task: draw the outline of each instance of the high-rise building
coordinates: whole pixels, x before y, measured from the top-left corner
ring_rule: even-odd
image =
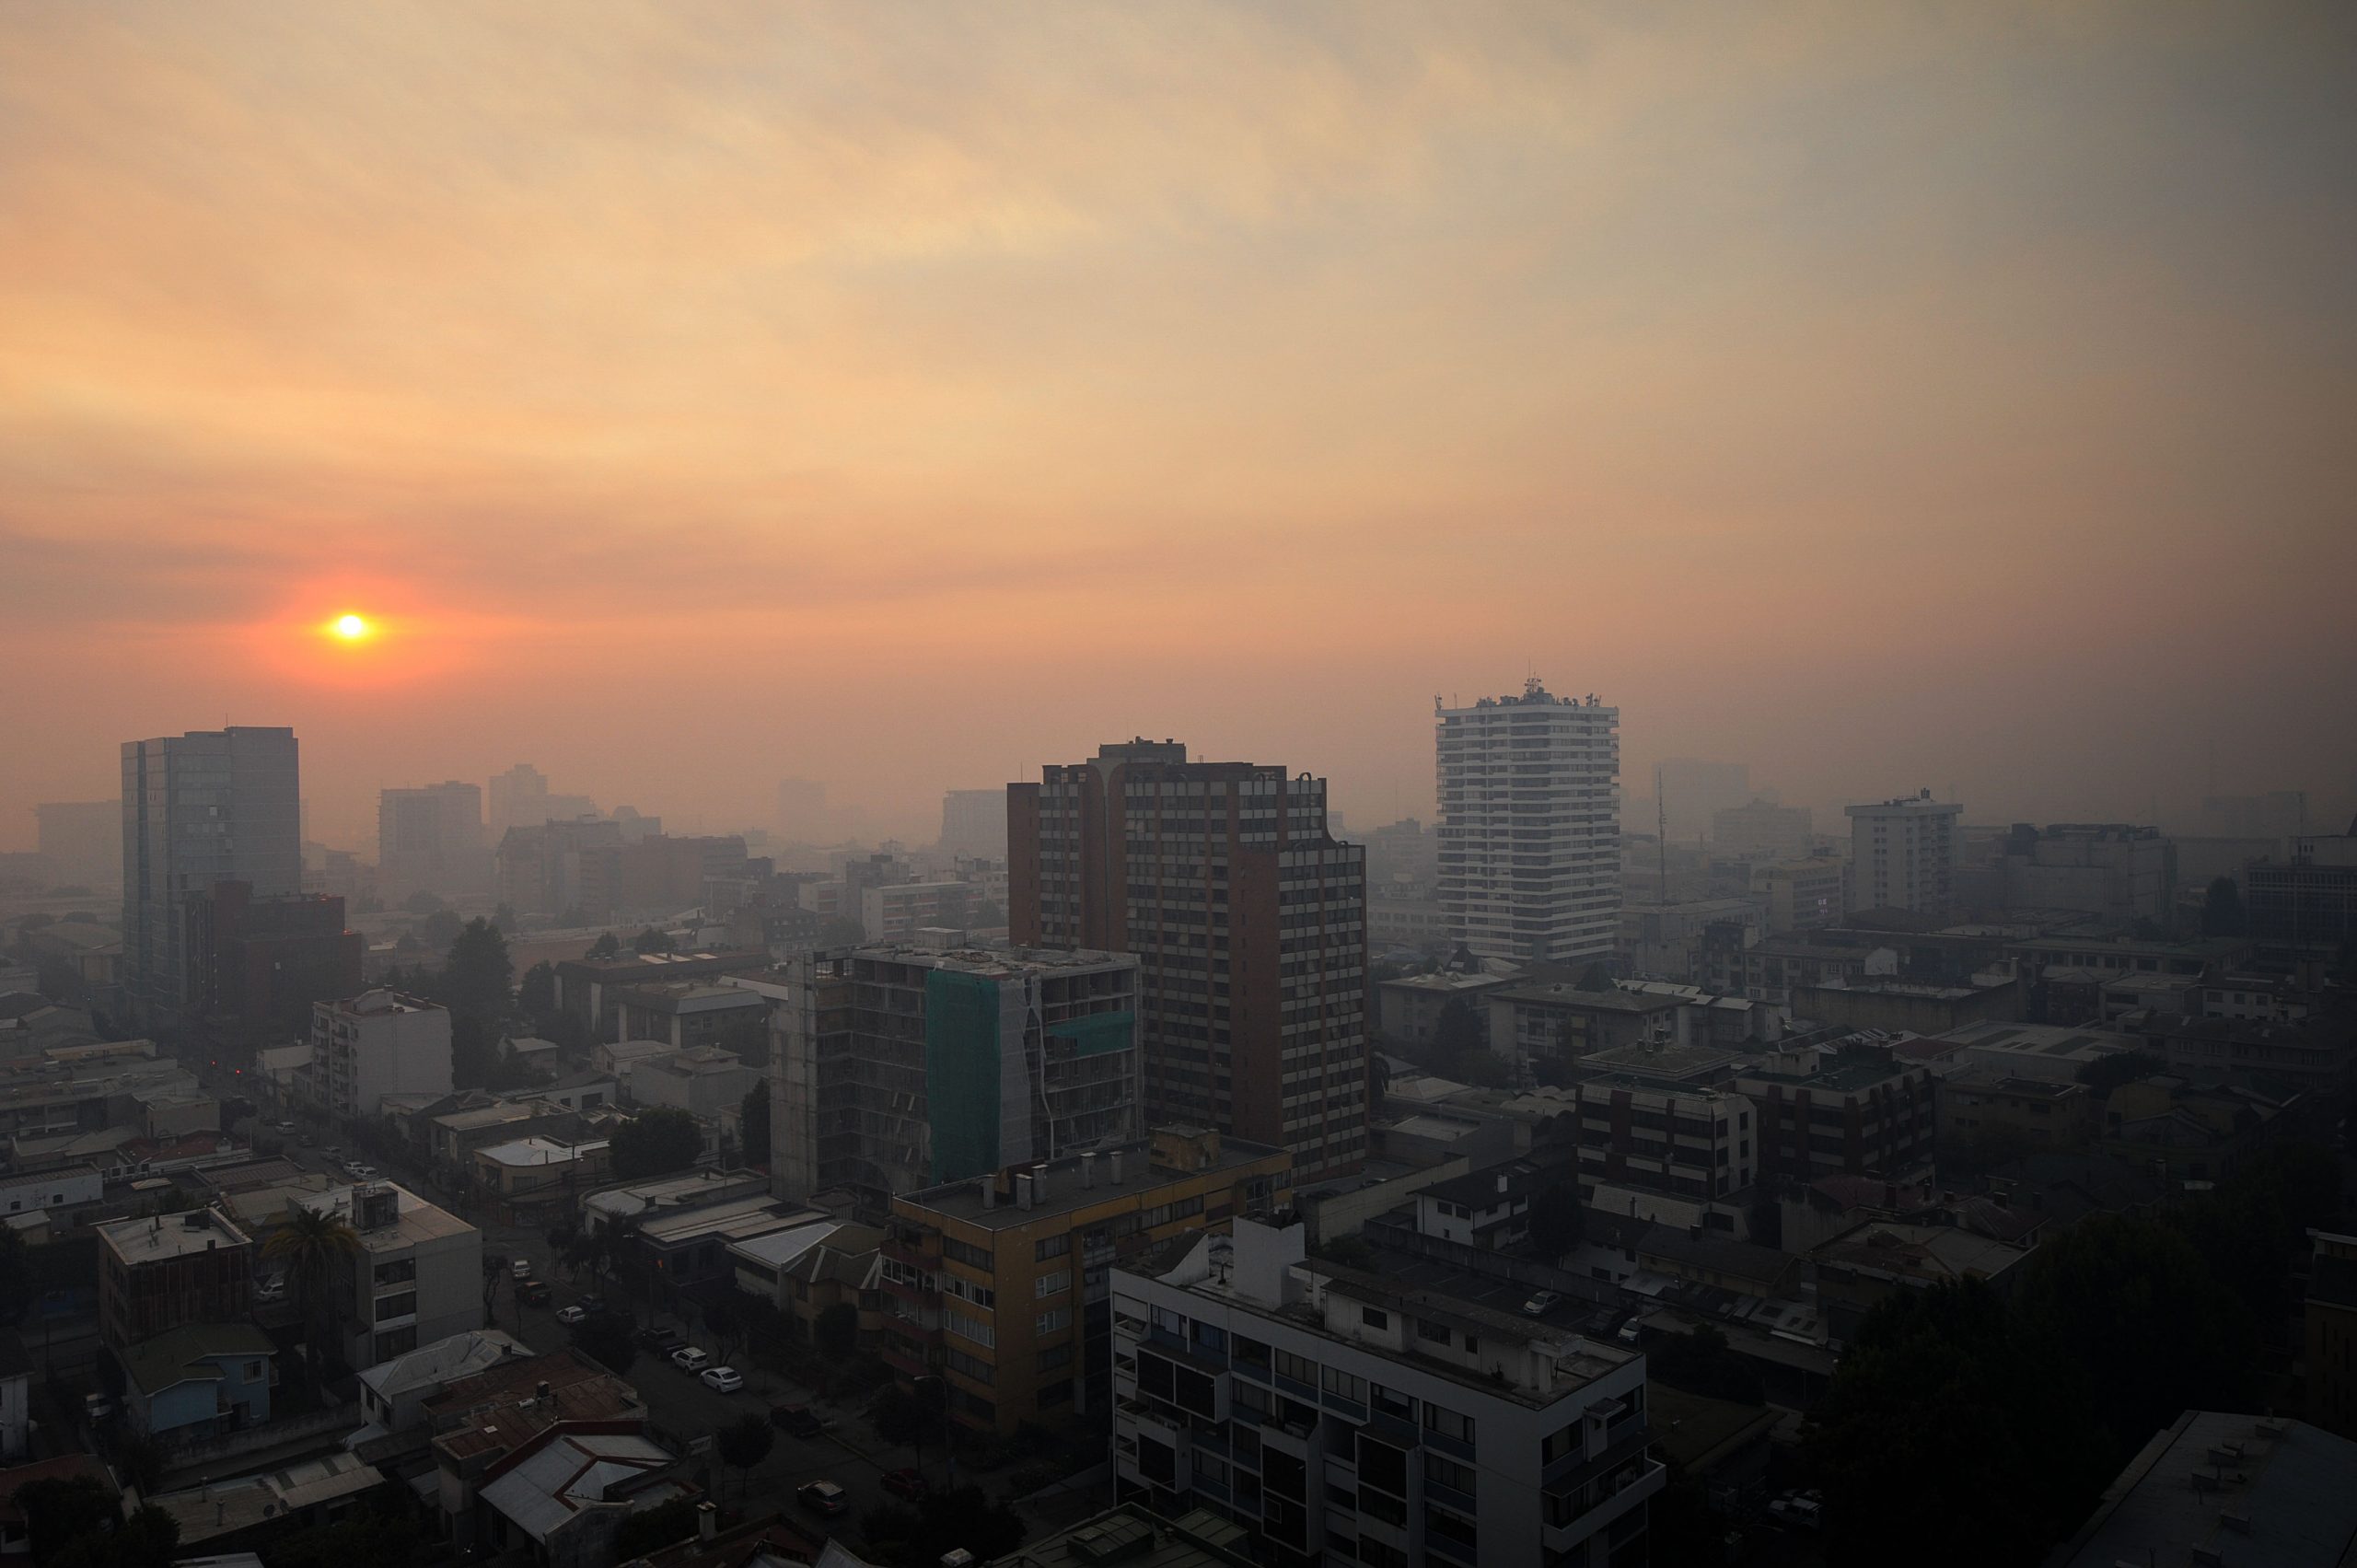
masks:
[[[95,890],[121,884],[123,843],[122,807],[119,801],[42,803],[34,807],[38,827],[37,847],[53,886],[83,886]]]
[[[310,893],[258,900],[242,881],[222,881],[189,900],[191,964],[188,1016],[191,1026],[202,1028],[215,1050],[235,1051],[298,1042],[308,1036],[313,1004],[360,993],[366,944],[360,933],[346,928],[343,898]]]
[[[1094,761],[1046,767],[1041,783],[1009,785],[1009,935],[1017,945],[1098,948],[1136,954],[1141,961],[1140,1012],[1148,1114],[1155,1124],[1193,1123],[1288,1150],[1304,1182],[1356,1170],[1365,1159],[1367,1104],[1364,849],[1334,842],[1326,829],[1325,781],[1276,765],[1188,761],[1183,744],[1143,741],[1102,747]]]
[[[297,741],[291,727],[233,726],[223,730],[123,743],[122,748],[124,923],[123,976],[130,1006],[146,1028],[177,1028],[190,996],[189,900],[224,880],[246,881],[258,898],[296,895],[302,889]]]
[[[322,1110],[337,1118],[374,1119],[383,1097],[389,1094],[448,1094],[452,1088],[451,1016],[444,1006],[378,988],[347,999],[318,1002],[313,1005],[309,1039],[313,1056],[300,1080],[303,1094]]]
[[[593,798],[580,795],[551,793],[547,777],[530,763],[520,763],[491,779],[488,798],[488,842],[494,843],[511,827],[539,828],[551,821],[567,822],[600,815]]]
[[[1111,1274],[1115,1498],[1173,1514],[1208,1508],[1251,1532],[1255,1561],[1283,1568],[1341,1562],[1458,1568],[1551,1563],[1612,1568],[1645,1561],[1648,1501],[1666,1485],[1666,1464],[1652,1457],[1643,1352],[1404,1280],[1309,1259],[1303,1227],[1238,1217],[1230,1235],[1205,1234],[1180,1258],[1175,1246],[1115,1267]]]
[[[491,859],[485,846],[481,788],[473,784],[452,781],[422,787],[384,789],[379,793],[378,895],[393,905],[420,891],[463,898],[485,892],[491,881]]]
[[[1741,807],[1754,798],[1747,763],[1667,758],[1656,765],[1655,812],[1640,825],[1648,830],[1665,823],[1667,836],[1672,842],[1698,842],[1712,830],[1718,811]]]
[[[1853,912],[1886,909],[1937,915],[1950,913],[1958,859],[1961,805],[1936,803],[1927,788],[1916,796],[1845,808],[1853,829],[1849,907]]]
[[[1138,1134],[1138,961],[1106,952],[950,953],[878,947],[806,951],[786,965],[790,1004],[772,1016],[772,1166],[780,1197],[799,1200],[837,1186],[859,1194],[867,1212],[881,1215],[893,1195],[1125,1141]]]
[[[1450,939],[1480,957],[1514,963],[1573,963],[1611,958],[1620,915],[1618,708],[1603,706],[1594,695],[1580,699],[1553,697],[1533,678],[1521,695],[1482,699],[1469,708],[1435,710],[1440,827],[1439,898]]]
[[[1002,788],[951,790],[945,794],[939,850],[945,855],[1002,860],[1006,854],[1008,824],[1005,789]]]

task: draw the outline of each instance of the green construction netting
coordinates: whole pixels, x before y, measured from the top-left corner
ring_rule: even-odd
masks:
[[[1130,1011],[1088,1016],[1047,1026],[1046,1032],[1059,1039],[1072,1041],[1076,1055],[1086,1056],[1132,1047],[1134,1036],[1134,1016]]]
[[[998,1167],[1001,1099],[1001,1058],[998,983],[983,977],[936,969],[928,972],[926,982],[926,1090],[930,1121],[933,1181],[946,1182],[994,1171]]]

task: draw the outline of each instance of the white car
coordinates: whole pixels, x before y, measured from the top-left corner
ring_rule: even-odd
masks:
[[[702,1383],[719,1393],[727,1394],[740,1390],[744,1386],[744,1378],[733,1368],[724,1365],[705,1369],[701,1375]]]
[[[1556,1306],[1562,1298],[1558,1293],[1542,1290],[1536,1293],[1523,1304],[1521,1309],[1524,1314],[1539,1318]]]
[[[269,1302],[282,1299],[285,1294],[285,1282],[283,1276],[269,1276],[255,1281],[252,1289],[253,1299],[260,1302]]]
[[[363,1164],[355,1164],[349,1168],[349,1173],[354,1179],[363,1181],[374,1179],[377,1174],[376,1167]]]
[[[570,1305],[557,1311],[555,1317],[557,1321],[567,1325],[577,1324],[586,1320],[589,1315],[584,1308],[577,1305]]]
[[[686,1372],[700,1373],[711,1365],[711,1357],[707,1352],[693,1346],[685,1346],[672,1353],[671,1359],[674,1365]]]
[[[533,1266],[529,1259],[519,1257],[511,1263],[510,1270],[512,1278],[517,1281],[528,1280],[532,1277]]]

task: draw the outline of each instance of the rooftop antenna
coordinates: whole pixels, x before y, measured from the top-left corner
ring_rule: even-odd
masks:
[[[1657,761],[1655,771],[1657,819],[1657,862],[1660,883],[1658,902],[1666,908],[1670,902],[1666,875],[1666,810],[1662,765]]]

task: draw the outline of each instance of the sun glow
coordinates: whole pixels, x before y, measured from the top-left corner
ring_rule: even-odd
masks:
[[[366,636],[370,629],[366,621],[357,614],[346,613],[333,622],[333,631],[338,636],[347,640],[357,640]]]

